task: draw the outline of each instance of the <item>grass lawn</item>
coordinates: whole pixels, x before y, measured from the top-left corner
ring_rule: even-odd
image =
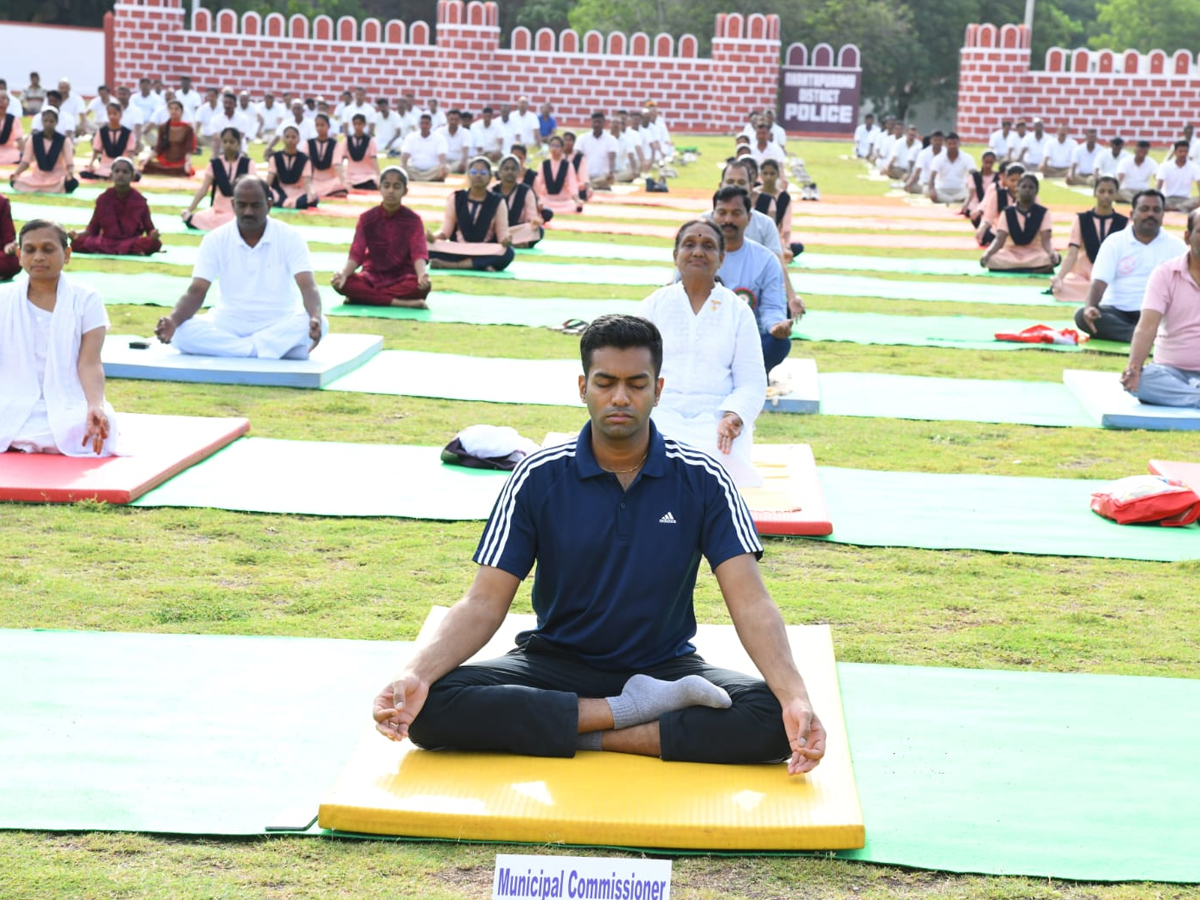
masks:
[[[412,640],[431,602],[452,603],[469,583],[480,524],[246,514],[203,509],[134,509],[84,503],[76,506],[6,505],[0,527],[0,627]],[[763,565],[765,579],[788,623],[830,623],[841,661],[1195,678],[1200,657],[1200,618],[1195,601],[1200,565],[844,546],[798,539],[770,539]],[[489,895],[496,846],[294,838],[200,839],[145,835],[0,832],[0,898],[483,898]],[[819,416],[766,416],[758,422],[760,441],[811,443],[820,464],[902,471],[1106,478],[1142,473],[1149,458],[1198,459],[1193,435]],[[111,381],[107,393],[118,411],[250,417],[260,437],[376,443],[443,444],[466,424],[511,424],[530,437],[579,427],[579,411],[284,389]],[[1108,900],[1200,897],[1198,887],[1150,884],[1102,885],[1025,878],[962,876],[816,858],[696,858],[676,860],[673,895],[688,900],[727,898],[1068,898]],[[1063,367],[1120,370],[1122,358],[1037,351],[998,352],[797,342],[792,355],[814,357],[823,372],[850,371],[1059,382]],[[540,358],[574,357],[577,341],[546,330],[335,318],[332,329],[383,334],[387,348]],[[835,298],[805,294],[810,308],[915,315],[973,315],[1045,321],[1067,318],[1065,309]],[[802,154],[824,197],[880,197],[889,186],[867,179],[845,143],[804,143]],[[673,191],[708,191],[730,141],[688,137],[703,155],[670,184]],[[540,296],[639,298],[649,291],[629,287],[509,283],[498,292]],[[116,332],[150,333],[162,308],[109,307]],[[728,621],[711,573],[701,575],[697,592],[697,616],[704,622]],[[1047,186],[1042,199],[1061,210],[1086,208],[1088,200],[1062,187]],[[492,289],[485,281],[435,274],[435,289],[482,293]],[[187,275],[176,267],[121,261],[90,265],[112,272],[161,271]],[[664,240],[617,237],[612,244],[668,247]],[[348,226],[348,219],[306,215],[304,222]],[[938,251],[930,256],[969,259],[968,252]],[[82,205],[79,200],[37,198],[39,203]],[[518,598],[518,611],[529,610],[528,588]],[[804,240],[804,218],[796,215],[797,239]],[[1153,735],[1134,735],[1151,753]],[[168,237],[168,241],[195,244],[197,236]],[[155,206],[156,217],[179,211]]]

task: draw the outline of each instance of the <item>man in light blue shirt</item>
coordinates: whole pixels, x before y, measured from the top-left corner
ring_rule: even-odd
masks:
[[[772,252],[756,242],[746,239],[745,233],[750,220],[751,203],[749,193],[740,187],[723,187],[714,194],[713,221],[722,229],[725,257],[718,274],[723,284],[746,302],[754,312],[761,336],[764,361],[768,375],[790,352],[790,337],[794,321],[789,315],[783,280],[783,272],[778,259]]]

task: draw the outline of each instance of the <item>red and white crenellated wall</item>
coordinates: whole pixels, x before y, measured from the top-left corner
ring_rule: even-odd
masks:
[[[1023,25],[968,24],[960,58],[957,130],[965,140],[982,141],[999,126],[1001,117],[1042,117],[1050,132],[1064,120],[1078,138],[1085,128],[1095,127],[1102,141],[1117,134],[1129,140],[1145,139],[1160,147],[1178,138],[1184,124],[1195,121],[1200,97],[1200,67],[1194,54],[1181,50],[1170,56],[1161,50],[1147,52],[1051,48],[1047,51],[1044,70],[1031,70],[1030,33]]]
[[[695,36],[601,34],[515,28],[508,48],[500,48],[499,10],[494,2],[438,0],[436,25],[367,19],[290,16],[199,9],[189,24],[181,0],[122,0],[106,18],[106,29],[111,37],[107,79],[114,83],[131,83],[141,76],[160,77],[170,84],[186,73],[198,87],[231,86],[260,94],[267,89],[333,96],[362,84],[370,97],[413,91],[419,103],[436,97],[444,110],[456,105],[477,112],[484,105],[529,96],[532,103],[551,102],[561,123],[585,122],[593,110],[631,109],[653,99],[676,130],[719,133],[743,125],[748,109],[776,105],[781,32],[777,15],[717,15],[710,58],[698,57]]]

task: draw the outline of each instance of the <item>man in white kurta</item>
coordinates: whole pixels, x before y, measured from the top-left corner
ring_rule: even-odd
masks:
[[[156,333],[162,342],[171,344],[182,353],[212,356],[278,359],[306,359],[328,330],[306,243],[296,228],[269,218],[270,194],[267,184],[254,176],[243,176],[235,183],[233,197],[235,219],[207,234],[202,240],[191,285],[170,314],[159,321]],[[221,294],[210,313],[196,317],[213,282],[220,282]]]
[[[117,438],[116,420],[110,405],[104,403],[110,431],[98,455],[91,445],[83,446],[88,427],[88,405],[78,371],[82,337],[97,329],[107,330],[109,322],[100,294],[86,286],[72,283],[60,274],[54,311],[48,312],[28,301],[29,276],[21,274],[12,282],[0,287],[0,406],[0,453],[8,449],[83,457],[112,456]]]

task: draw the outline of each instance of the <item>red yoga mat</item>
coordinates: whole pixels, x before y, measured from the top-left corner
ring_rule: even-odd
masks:
[[[217,418],[149,415],[126,413],[118,415],[122,447],[130,455],[104,458],[76,458],[50,454],[0,453],[0,500],[41,503],[61,503],[96,500],[117,504],[127,504],[245,434],[250,428],[246,418]]]

